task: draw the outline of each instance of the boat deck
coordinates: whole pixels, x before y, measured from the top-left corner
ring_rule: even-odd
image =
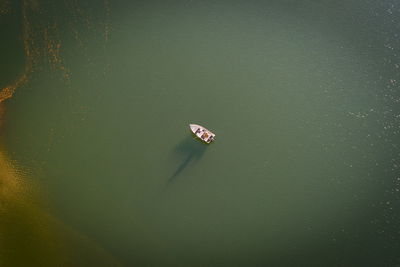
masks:
[[[210,131],[202,126],[195,124],[189,124],[190,128],[193,134],[195,134],[198,138],[207,143],[211,143],[213,140],[214,142],[215,134]]]

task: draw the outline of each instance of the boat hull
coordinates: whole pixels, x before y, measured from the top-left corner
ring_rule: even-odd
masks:
[[[189,127],[192,133],[198,138],[202,141],[208,144],[214,141],[215,139],[215,134],[211,132],[211,131],[200,125],[196,124],[190,124]]]

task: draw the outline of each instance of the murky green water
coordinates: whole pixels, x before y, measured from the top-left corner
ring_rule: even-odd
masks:
[[[35,18],[43,25],[57,21],[54,48],[50,36],[46,43],[50,60],[35,69],[28,82],[16,90],[15,95],[6,102],[6,115],[1,134],[4,152],[24,175],[22,180],[37,185],[50,215],[101,249],[102,254],[123,265],[134,266],[396,266],[400,263],[399,226],[400,190],[398,137],[400,124],[399,101],[399,4],[389,1],[350,1],[340,4],[333,1],[258,1],[252,2],[180,1],[172,3],[112,2],[98,6],[71,1],[72,17],[57,8],[47,9],[49,13]],[[193,139],[188,129],[189,122],[202,124],[217,134],[216,143],[206,146]],[[2,50],[1,55],[23,55],[23,46],[13,34],[4,31],[17,46]],[[6,84],[15,79],[23,65],[9,57],[6,62],[16,70],[3,76]],[[75,252],[67,262],[81,257],[80,248],[84,241],[67,241]],[[89,257],[83,265],[99,266],[98,256]],[[16,256],[26,253],[16,245]],[[2,18],[8,21],[19,16],[7,15]],[[65,231],[56,225],[54,233]],[[20,25],[8,22],[18,30]],[[25,238],[16,236],[23,244]]]

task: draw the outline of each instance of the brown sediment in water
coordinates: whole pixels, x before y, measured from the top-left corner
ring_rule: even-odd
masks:
[[[7,14],[11,12],[11,5],[9,0],[0,0],[0,15],[2,15]]]
[[[5,107],[4,103],[0,102],[0,131],[3,124],[4,117],[5,111]]]
[[[38,1],[32,0],[24,0],[22,4],[21,12],[22,26],[21,32],[25,57],[25,66],[22,74],[11,84],[0,89],[0,103],[12,97],[18,88],[19,88],[26,84],[34,71],[40,68],[39,66],[46,61],[50,63],[52,70],[56,69],[61,70],[64,78],[69,79],[69,72],[63,63],[60,56],[60,40],[56,38],[57,34],[57,25],[53,22],[50,26],[46,19],[39,19],[44,10],[39,4]],[[5,6],[9,6],[9,4],[2,4]]]
[[[121,266],[119,262],[97,244],[59,220],[52,215],[47,203],[43,198],[43,194],[27,172],[7,156],[6,150],[0,147],[0,266]],[[21,10],[13,10],[10,0],[0,0],[0,16],[20,11],[22,23],[21,34],[25,58],[25,65],[22,71],[12,83],[0,89],[0,127],[4,127],[3,122],[5,111],[5,100],[12,98],[16,91],[27,85],[33,74],[39,70],[46,69],[59,74],[64,81],[70,80],[70,71],[66,66],[62,57],[62,48],[59,30],[59,23],[55,14],[49,16],[55,5],[50,2],[44,4],[38,0],[22,0],[21,5]],[[82,11],[76,0],[69,1],[65,0],[63,5],[67,6],[73,3],[73,7],[69,12],[75,13],[75,22]],[[105,40],[109,35],[109,26],[105,21],[104,32]],[[104,0],[105,14],[109,13],[108,1]],[[74,33],[79,33],[76,25],[72,25]],[[90,21],[87,16],[81,20]]]
[[[27,74],[25,73],[24,72],[14,84],[7,86],[1,89],[0,94],[0,103],[7,99],[11,98],[15,92],[17,88],[18,88],[27,82]]]
[[[72,33],[73,38],[76,44],[80,47],[87,58],[89,58],[86,46],[88,42],[89,31],[96,32],[95,27],[100,29],[100,33],[103,37],[103,47],[110,37],[111,28],[109,20],[110,12],[110,5],[108,0],[103,0],[102,4],[104,12],[101,19],[95,17],[88,9],[82,8],[80,3],[76,0],[66,0],[60,3],[60,7],[51,3],[44,4],[38,0],[23,0],[19,11],[21,16],[22,23],[21,34],[25,58],[25,66],[22,73],[10,84],[0,89],[0,103],[12,97],[16,90],[28,82],[33,73],[40,69],[47,68],[54,72],[59,74],[64,81],[69,81],[71,77],[71,72],[65,63],[62,54],[62,41],[60,35],[60,25],[63,25],[62,31],[66,27],[68,32]],[[18,12],[12,9],[12,8],[9,0],[0,0],[0,16],[3,15]],[[56,13],[60,10],[65,10],[70,18],[66,26]]]
[[[27,175],[10,161],[4,153],[0,151],[0,261],[3,266],[120,266],[121,264],[93,241],[69,227],[53,216],[43,206],[43,202],[40,198],[37,189],[32,182],[28,182]]]

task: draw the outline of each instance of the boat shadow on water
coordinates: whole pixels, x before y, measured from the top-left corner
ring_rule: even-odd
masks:
[[[174,147],[173,153],[182,158],[183,159],[181,163],[167,181],[167,186],[168,186],[174,183],[179,175],[189,166],[189,163],[197,161],[203,156],[206,149],[208,145],[203,143],[191,136],[188,136]]]

